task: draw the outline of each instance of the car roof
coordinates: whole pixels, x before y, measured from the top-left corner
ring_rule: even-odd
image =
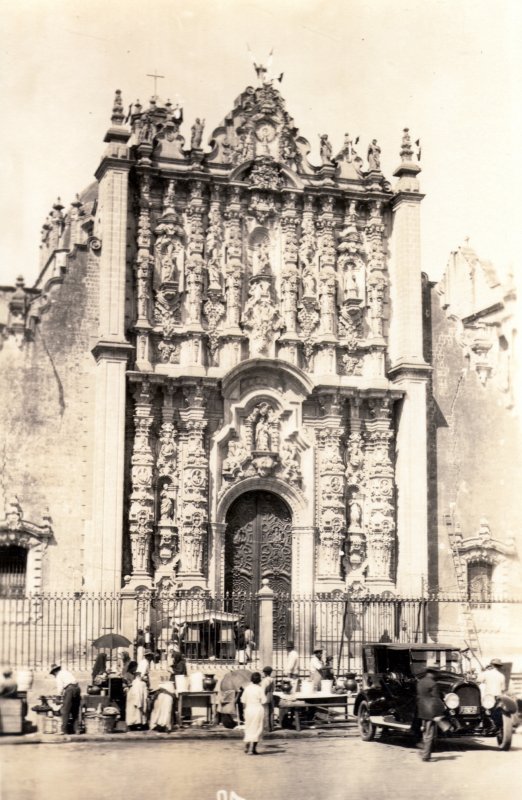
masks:
[[[459,650],[461,649],[457,646],[449,644],[429,643],[395,643],[373,642],[366,642],[362,647],[378,647],[395,650],[414,650],[418,651],[431,650],[429,651],[438,650]]]

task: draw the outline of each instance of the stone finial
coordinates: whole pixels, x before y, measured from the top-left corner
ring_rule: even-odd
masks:
[[[400,155],[402,161],[412,161],[413,155],[413,151],[410,134],[408,128],[403,128],[403,134]]]
[[[117,125],[122,125],[124,120],[124,111],[122,98],[121,94],[121,90],[116,90],[115,95],[112,114],[111,119],[112,124]]]

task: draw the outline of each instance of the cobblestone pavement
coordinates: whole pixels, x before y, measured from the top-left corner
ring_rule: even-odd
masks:
[[[20,747],[8,745],[0,748],[2,800],[99,800],[235,800],[231,792],[246,800],[380,800],[390,798],[397,800],[420,797],[424,800],[493,800],[514,800],[520,796],[520,776],[522,769],[522,742],[516,736],[512,751],[505,753],[497,750],[493,741],[447,743],[435,753],[431,763],[422,763],[411,743],[397,738],[367,743],[353,737],[344,739],[267,740],[261,744],[259,756],[244,755],[241,741],[151,741],[107,743],[71,743],[50,747],[35,745]]]

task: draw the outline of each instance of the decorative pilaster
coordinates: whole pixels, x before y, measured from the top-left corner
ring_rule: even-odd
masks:
[[[190,232],[187,250],[187,260],[185,272],[186,292],[186,304],[187,322],[189,326],[194,326],[199,330],[201,322],[203,275],[204,262],[203,257],[204,244],[205,240],[203,230],[203,216],[204,210],[201,181],[194,181],[190,188],[190,197],[187,211],[190,227]]]
[[[145,379],[137,385],[134,393],[135,409],[134,419],[135,435],[131,460],[131,486],[129,520],[129,527],[132,556],[132,572],[131,585],[150,583],[150,559],[154,520],[153,463],[153,457],[150,440],[150,432],[153,419],[149,380]]]
[[[365,469],[363,424],[361,416],[361,401],[359,397],[355,397],[350,400],[349,434],[345,453],[346,467],[347,501],[347,517],[349,522],[348,533],[348,549],[346,563],[347,582],[351,585],[356,581],[363,581],[363,572],[367,565],[366,556],[366,536],[364,530],[364,515],[365,501],[367,490]]]
[[[296,197],[294,193],[286,197],[281,218],[281,223],[283,235],[283,264],[281,286],[282,313],[285,330],[285,337],[295,337],[297,333],[297,306],[298,284],[298,247],[297,230],[298,220],[296,204]]]
[[[204,581],[203,565],[204,551],[207,540],[208,526],[208,484],[209,464],[205,438],[207,423],[205,416],[206,397],[204,388],[200,383],[192,386],[186,386],[183,390],[186,406],[180,413],[184,428],[183,437],[183,474],[182,478],[183,498],[183,505],[181,522],[180,551],[181,558],[179,576],[183,582]]]
[[[233,191],[229,198],[229,202],[225,217],[226,267],[226,321],[227,327],[237,334],[241,333],[239,326],[241,311],[242,277],[242,249],[241,210],[239,194]]]
[[[223,252],[223,234],[221,217],[219,188],[213,186],[209,212],[209,222],[207,231],[205,248],[207,272],[207,287],[206,298],[203,308],[203,313],[207,323],[207,346],[210,366],[218,366],[218,355],[220,340],[219,329],[226,312],[225,297],[223,291],[223,276],[222,272]]]
[[[153,560],[156,571],[155,577],[157,582],[159,575],[171,575],[177,568],[179,563],[177,526],[179,481],[177,431],[174,421],[173,388],[169,383],[163,388],[164,394],[162,412],[162,421],[159,433],[159,448],[156,461],[157,481],[156,485],[158,514],[157,512],[156,545]]]
[[[150,174],[141,174],[139,205],[139,211],[137,235],[137,253],[135,265],[136,294],[137,298],[137,318],[135,327],[137,339],[136,365],[141,371],[151,370],[150,337],[151,326],[150,321],[151,280],[152,257],[151,252],[152,241],[150,215]]]
[[[328,583],[330,588],[339,588],[341,584],[341,555],[345,538],[345,472],[341,451],[342,423],[340,402],[338,395],[325,395],[320,398],[324,412],[317,438],[319,457],[319,491],[320,509],[319,516],[318,577],[319,581]]]
[[[396,540],[394,471],[392,455],[392,446],[394,438],[391,413],[391,402],[388,397],[368,400],[370,416],[366,423],[368,458],[367,488],[368,492],[367,541],[368,573],[367,581],[374,589],[387,590],[394,587]]]

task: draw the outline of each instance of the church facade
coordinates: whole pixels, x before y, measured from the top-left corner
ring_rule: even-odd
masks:
[[[18,546],[27,552],[26,591],[132,592],[164,585],[211,592],[256,591],[265,577],[274,589],[299,595],[333,591],[420,596],[428,585],[427,389],[431,369],[424,359],[418,172],[408,129],[404,131],[393,187],[381,172],[378,142],[369,145],[367,164],[359,157],[348,134],[339,154],[322,135],[320,166],[309,162],[310,144],[300,134],[278,90],[267,80],[245,89],[203,149],[203,124],[196,119],[189,142],[182,137],[180,111],[153,98],[147,108],[134,104],[126,121],[118,91],[96,180],[66,211],[58,200],[43,228],[41,273],[34,287],[3,291],[3,390],[14,399],[2,413],[6,434],[4,531],[20,531]]]

